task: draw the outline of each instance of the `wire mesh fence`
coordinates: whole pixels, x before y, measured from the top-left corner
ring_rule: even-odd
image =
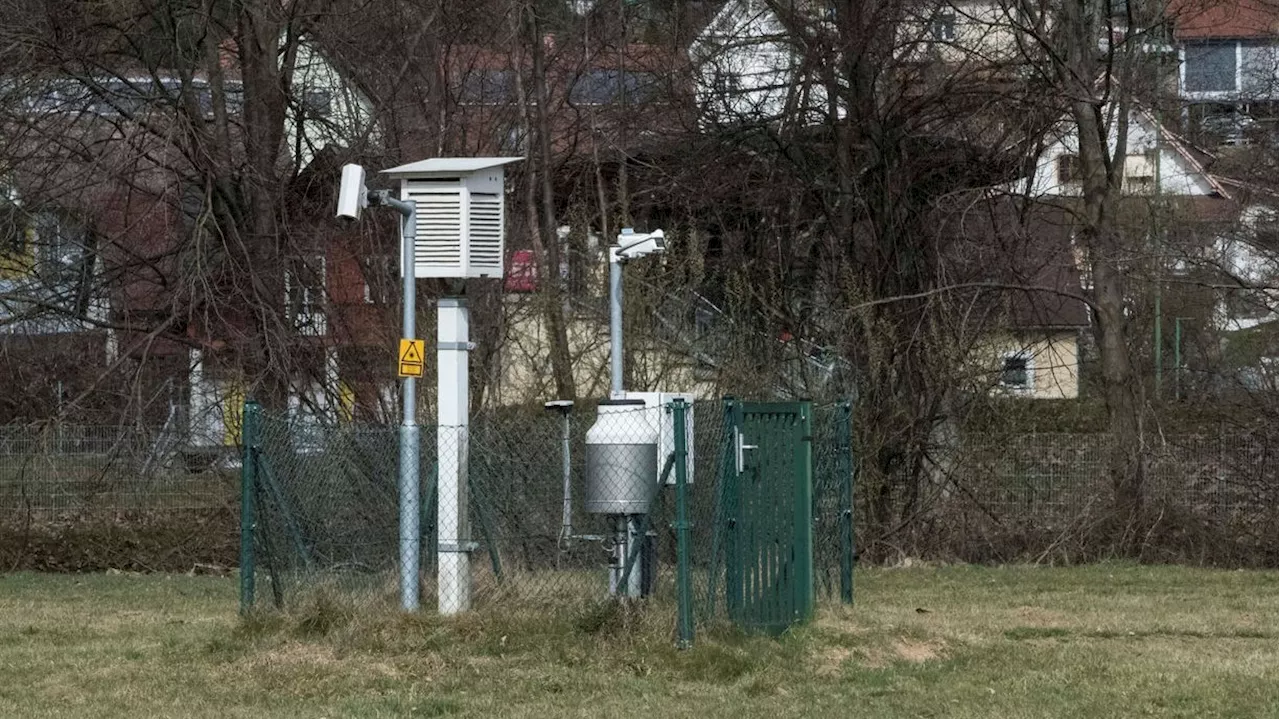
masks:
[[[686,431],[678,432],[671,406],[646,406],[635,399],[603,404],[593,412],[481,413],[466,427],[430,427],[421,432],[420,566],[417,575],[424,607],[445,609],[499,603],[567,606],[615,596],[676,597],[679,564],[677,532],[687,527],[686,583],[701,601],[700,619],[716,619],[714,596],[723,595],[724,554],[716,548],[728,518],[724,513],[723,478],[733,462],[721,403],[701,402],[689,407]],[[399,512],[396,427],[334,426],[319,443],[296,444],[289,421],[263,417],[257,461],[246,457],[256,510],[252,530],[258,569],[276,606],[297,605],[316,593],[336,590],[374,603],[395,604],[404,539]],[[851,571],[851,539],[841,540],[840,527],[850,527],[850,489],[849,406],[819,409],[816,435],[824,450],[815,454],[813,509],[821,590],[834,597],[840,589],[841,566]],[[676,476],[687,482],[684,522],[677,515]],[[676,434],[683,436],[684,473],[675,465]],[[466,486],[451,490],[460,474],[467,477]]]
[[[161,515],[167,512],[221,508],[234,501],[238,471],[234,450],[191,452],[182,450],[182,442],[162,431],[151,432],[132,427],[51,424],[43,426],[0,426],[0,521],[46,521],[71,518],[90,519],[140,512]]]
[[[951,483],[965,489],[965,500],[978,504],[995,515],[1050,520],[1074,517],[1109,499],[1112,489],[1107,465],[1112,442],[1108,434],[1023,434],[966,441],[955,449]],[[1162,438],[1144,447],[1144,496],[1148,504],[1180,507],[1208,519],[1275,516],[1277,477],[1277,445],[1275,433],[1222,433],[1214,435],[1191,435]]]
[[[99,568],[112,566],[188,568],[196,560],[235,566],[233,548],[241,457],[237,448],[193,451],[172,435],[129,427],[44,426],[0,427],[0,530],[6,531],[4,566]],[[607,597],[618,559],[618,514],[588,510],[587,433],[598,417],[593,407],[567,413],[515,411],[477,413],[468,430],[467,536],[442,539],[462,540],[476,605],[512,601],[562,604]],[[396,427],[342,424],[320,430],[278,417],[263,417],[255,531],[264,599],[286,605],[309,592],[330,588],[394,604],[400,543]],[[918,546],[941,558],[1017,560],[1041,556],[1082,519],[1105,512],[1113,493],[1107,471],[1109,437],[1097,434],[1015,434],[1004,436],[969,435],[933,457],[941,471],[918,523],[927,539]],[[1277,442],[1274,428],[1250,433],[1236,431],[1152,438],[1144,451],[1146,505],[1174,532],[1151,543],[1169,541],[1169,560],[1267,565],[1277,552]],[[861,459],[850,445],[849,406],[837,403],[813,408],[812,538],[817,599],[833,600],[851,593],[852,563],[859,547],[875,540],[866,493],[856,475]],[[724,610],[713,580],[724,567],[715,542],[727,519],[719,489],[734,459],[721,402],[698,402],[693,405],[687,504],[691,579],[702,619]],[[645,537],[632,575],[652,596],[673,597],[677,568],[675,492],[668,477],[651,495],[643,526],[628,529]],[[91,525],[116,530],[160,524],[184,530],[155,535],[151,545],[139,546],[136,534],[115,533],[119,551],[82,552],[84,561],[64,562],[52,557],[71,545],[54,532],[41,547],[52,556],[37,561],[11,557],[16,526],[27,536],[45,527],[86,528]],[[423,427],[421,448],[421,586],[425,606],[434,607],[440,543],[437,436],[457,430]],[[651,407],[635,411],[636,426],[652,432]],[[84,546],[106,547],[105,535],[86,536]],[[218,551],[201,551],[201,544],[219,543]]]

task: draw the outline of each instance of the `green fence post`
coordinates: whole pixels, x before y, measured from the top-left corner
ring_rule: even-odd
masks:
[[[853,497],[854,483],[853,476],[851,402],[845,401],[840,403],[837,426],[838,470],[841,479],[839,492],[840,496],[841,572],[841,598],[844,603],[853,604],[854,580],[853,576],[854,556],[854,534]]]
[[[687,421],[686,417],[687,407],[683,400],[675,399],[671,407],[673,417],[676,520],[677,558],[678,646],[682,650],[693,646],[694,634],[690,561],[690,524],[688,520],[688,509],[687,486],[688,480],[686,434]]]
[[[254,535],[255,531],[255,500],[257,477],[257,462],[260,445],[261,421],[261,407],[255,400],[247,400],[243,406],[242,425],[242,451],[240,529],[240,613],[245,614],[251,610],[254,604],[255,576]]]

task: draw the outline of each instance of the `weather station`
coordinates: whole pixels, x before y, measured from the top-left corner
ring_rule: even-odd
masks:
[[[668,460],[674,456],[675,432],[672,416],[666,409],[676,398],[691,404],[694,396],[690,393],[630,392],[623,389],[624,363],[623,326],[623,268],[626,263],[666,251],[664,231],[638,233],[627,227],[617,236],[617,244],[609,248],[610,290],[610,398],[599,402],[596,420],[586,437],[586,511],[606,516],[612,535],[609,587],[611,595],[635,598],[647,596],[652,589],[655,546],[654,532],[645,529],[651,504],[663,483],[674,484],[674,476]],[[693,478],[693,413],[689,413],[685,434],[687,476]]]
[[[437,300],[437,450],[438,454],[437,551],[437,611],[446,616],[469,610],[471,591],[470,552],[474,550],[467,519],[468,508],[469,382],[469,313],[464,293],[466,279],[501,279],[504,266],[504,166],[524,158],[493,157],[489,158],[432,158],[384,170],[379,173],[399,182],[398,197],[389,190],[367,190],[363,167],[351,163],[343,167],[336,217],[356,222],[366,207],[390,207],[401,214],[402,335],[395,357],[402,388],[398,481],[399,507],[399,575],[402,609],[415,612],[420,605],[419,570],[421,555],[420,500],[420,431],[416,416],[416,380],[424,375],[424,342],[416,337],[416,279],[425,278],[447,279],[450,294]]]

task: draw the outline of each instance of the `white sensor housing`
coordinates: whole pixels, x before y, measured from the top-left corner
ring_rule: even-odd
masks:
[[[336,217],[354,221],[359,219],[363,208],[367,206],[367,191],[365,187],[365,173],[363,167],[357,164],[348,164],[343,166]]]

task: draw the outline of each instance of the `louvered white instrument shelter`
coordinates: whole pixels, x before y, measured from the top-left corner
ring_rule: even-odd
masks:
[[[385,170],[380,173],[401,180],[400,200],[414,202],[416,210],[414,277],[422,278],[502,278],[504,265],[504,165],[524,159],[516,157],[490,157],[486,158],[432,158]]]

